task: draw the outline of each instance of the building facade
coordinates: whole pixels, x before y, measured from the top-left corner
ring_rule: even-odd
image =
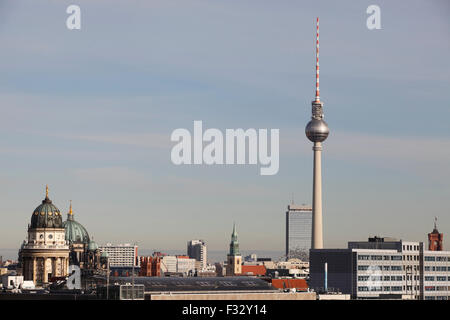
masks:
[[[345,294],[351,294],[353,299],[374,299],[385,298],[435,300],[448,300],[450,296],[450,251],[435,251],[425,250],[424,242],[409,242],[387,238],[374,237],[365,242],[348,242],[348,249],[311,249],[310,254],[310,286],[317,291],[323,291],[326,286],[330,290],[336,289]],[[325,262],[329,271],[325,277]]]
[[[205,241],[201,240],[192,240],[188,242],[187,247],[187,254],[190,258],[195,259],[195,260],[200,262],[200,269],[199,271],[206,269],[207,263],[207,249]]]
[[[146,277],[157,277],[161,276],[161,256],[151,256],[147,257],[140,257],[140,267],[139,276]]]
[[[309,258],[309,251],[311,248],[312,215],[312,207],[301,206],[290,204],[286,213],[286,248],[285,250],[286,260],[293,258],[297,258],[307,262]]]
[[[196,260],[194,259],[189,258],[189,256],[177,256],[177,272],[189,276],[194,274],[196,267]]]
[[[41,285],[49,282],[52,277],[64,277],[68,275],[69,259],[69,246],[65,239],[65,232],[60,211],[52,202],[48,196],[48,187],[46,187],[46,197],[38,207],[32,212],[31,222],[28,227],[28,236],[26,241],[24,241],[19,252],[19,262],[25,281],[29,280],[33,281],[36,285]]]
[[[238,237],[236,229],[236,225],[234,224],[231,238],[229,255],[228,253],[227,257],[226,274],[227,276],[231,276],[240,275],[242,272],[242,257],[239,251],[239,246]]]
[[[129,267],[138,266],[137,254],[138,249],[138,245],[122,244],[114,245],[110,243],[105,244],[107,245],[99,247],[99,248],[102,253],[107,252],[108,254],[110,267],[114,268],[116,267],[121,268],[125,268]]]

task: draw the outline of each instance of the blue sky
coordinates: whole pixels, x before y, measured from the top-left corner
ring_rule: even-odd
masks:
[[[314,55],[315,17],[320,16],[321,97],[331,133],[323,147],[324,242],[326,247],[342,247],[350,240],[361,240],[370,235],[392,236],[408,240],[425,241],[437,215],[440,232],[448,233],[450,204],[450,109],[450,19],[450,5],[445,1],[230,1],[214,0],[190,1],[76,1],[81,8],[82,30],[69,31],[65,26],[66,8],[75,1],[45,1],[1,0],[0,5],[0,213],[3,228],[0,237],[0,248],[17,248],[25,237],[32,211],[44,197],[45,184],[49,184],[51,198],[64,214],[72,198],[76,219],[84,225],[97,242],[138,242],[142,248],[184,250],[187,240],[204,238],[212,250],[227,250],[233,222],[237,223],[241,247],[246,250],[284,250],[284,212],[293,192],[297,203],[311,203],[312,157],[311,145],[304,135],[304,128],[310,117],[310,103],[314,94]],[[194,120],[202,120],[205,128],[280,128],[280,170],[276,176],[260,176],[257,166],[175,166],[170,162],[171,132],[178,128],[192,129]],[[368,30],[366,9],[371,3],[381,6],[381,30]]]

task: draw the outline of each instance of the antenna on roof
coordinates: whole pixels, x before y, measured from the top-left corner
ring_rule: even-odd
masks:
[[[316,102],[320,102],[320,98],[319,79],[319,17],[317,17],[316,22],[316,89],[315,100]]]

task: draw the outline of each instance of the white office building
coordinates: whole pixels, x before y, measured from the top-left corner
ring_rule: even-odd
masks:
[[[110,267],[132,267],[134,262],[137,267],[139,263],[137,257],[138,245],[125,244],[121,244],[115,245],[108,243],[106,245],[99,248],[102,253],[107,251],[109,259]]]
[[[175,256],[162,256],[161,259],[160,269],[162,273],[176,273],[177,271],[177,257]]]
[[[177,272],[182,273],[185,275],[193,275],[195,271],[196,263],[196,261],[197,260],[186,257],[178,257],[177,260]]]
[[[191,275],[195,272],[196,260],[190,258],[186,256],[171,256],[167,255],[161,257],[161,262],[160,266],[162,274],[167,273],[182,273],[187,276],[187,275]]]
[[[338,290],[345,294],[350,294],[353,299],[409,299],[432,300],[448,300],[450,296],[450,251],[433,251],[425,250],[423,242],[410,242],[388,238],[381,238],[375,237],[366,242],[348,242],[348,249],[311,249],[310,254],[310,286],[317,291],[324,291],[326,286],[329,291]],[[325,262],[327,266],[327,275],[325,278]]]

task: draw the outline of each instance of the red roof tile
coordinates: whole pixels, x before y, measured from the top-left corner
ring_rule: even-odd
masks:
[[[249,275],[262,276],[266,275],[266,269],[264,265],[242,265],[242,275]]]
[[[294,288],[302,290],[307,290],[308,286],[305,279],[272,279],[272,286],[279,289],[292,288]]]

